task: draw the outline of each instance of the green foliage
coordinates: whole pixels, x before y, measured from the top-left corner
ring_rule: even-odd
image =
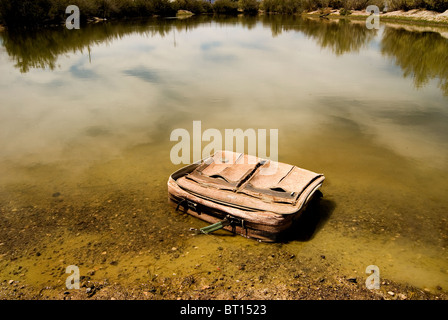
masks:
[[[0,11],[3,18],[6,24],[10,26],[21,25],[19,24],[28,23],[32,25],[40,22],[43,16],[48,22],[48,15],[47,15],[50,10],[51,4],[49,0],[0,0]]]
[[[266,12],[274,12],[284,14],[293,14],[298,13],[303,11],[303,5],[307,0],[263,0],[262,7]],[[308,1],[311,2],[313,1]]]
[[[211,3],[209,1],[205,0],[177,0],[172,3],[174,9],[179,10],[187,10],[192,12],[196,14],[207,13],[212,13],[213,11],[213,7]]]
[[[67,16],[64,9],[69,5],[75,5],[79,7],[82,21],[93,17],[108,18],[135,17],[143,17],[155,15],[175,15],[175,4],[167,0],[0,0],[0,14],[3,18],[4,23],[11,27],[22,26],[37,26],[52,23],[61,23]],[[200,0],[189,0],[190,2],[199,4],[206,1]]]
[[[276,12],[277,10],[277,5],[278,1],[276,0],[263,0],[261,4],[260,9],[261,9],[267,12]]]
[[[213,5],[214,12],[218,14],[228,14],[232,15],[238,13],[238,3],[237,1],[227,0],[216,0]]]
[[[368,5],[375,5],[381,10],[379,11],[383,11],[385,7],[385,1],[383,0],[369,0],[367,4]]]
[[[447,10],[448,10],[448,1],[446,0],[424,0],[425,8],[429,10],[435,10],[433,11],[443,12]]]
[[[344,8],[354,10],[364,10],[367,8],[369,0],[345,0],[344,3]]]
[[[388,7],[389,11],[402,10],[408,10],[409,8],[408,2],[409,4],[413,1],[411,0],[389,0],[388,3]]]
[[[402,10],[421,9],[425,9],[439,12],[443,12],[448,10],[448,0],[388,0],[388,4],[389,10]]]
[[[303,11],[308,12],[319,10],[322,12],[326,12],[325,8],[332,8],[336,9],[340,8],[344,8],[344,14],[348,14],[349,10],[365,10],[369,4],[377,5],[381,11],[384,6],[384,0],[311,0],[263,0],[261,5],[263,10],[267,12],[273,12],[287,14],[291,14],[298,13]],[[437,0],[430,0],[435,1]]]
[[[238,5],[239,3],[239,8],[246,14],[257,14],[259,10],[260,5],[259,1],[255,0],[239,0]]]
[[[341,8],[339,12],[340,14],[341,15],[346,16],[351,14],[352,12],[350,10],[343,8]]]
[[[177,10],[187,10],[196,14],[207,13],[228,14],[237,14],[239,9],[248,14],[256,14],[260,8],[267,12],[272,12],[284,14],[293,14],[314,11],[320,9],[323,13],[326,8],[344,9],[340,12],[344,15],[349,14],[350,10],[365,10],[368,5],[376,5],[383,11],[385,0],[264,0],[260,1],[256,0],[216,0],[213,5],[207,0],[74,0],[0,0],[0,23],[13,27],[18,26],[36,26],[48,24],[62,23],[66,17],[65,8],[69,5],[77,5],[80,9],[81,17],[84,21],[94,17],[106,18],[108,19],[128,17],[146,17],[154,15],[174,16]],[[442,12],[448,9],[448,0],[387,0],[389,10],[397,10],[424,9]]]
[[[328,6],[332,8],[336,8],[335,9],[343,7],[344,0],[330,0]]]
[[[317,2],[312,0],[301,0],[301,5],[303,10],[308,12],[317,10],[318,6]]]

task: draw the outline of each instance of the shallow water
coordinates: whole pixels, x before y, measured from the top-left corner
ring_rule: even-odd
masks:
[[[82,271],[96,269],[96,276],[122,281],[144,281],[155,274],[183,276],[216,268],[214,259],[219,251],[241,248],[259,257],[276,250],[310,258],[323,256],[344,274],[365,277],[365,268],[370,264],[378,265],[382,277],[436,291],[436,287],[448,288],[448,199],[448,40],[436,32],[423,32],[382,24],[380,30],[368,30],[362,22],[325,21],[278,17],[212,19],[200,17],[186,20],[162,19],[123,24],[113,23],[85,26],[80,31],[57,30],[35,33],[0,33],[0,153],[1,247],[2,279],[19,278],[37,286],[50,283],[64,283],[66,265],[79,265]],[[194,120],[201,120],[202,129],[215,128],[224,134],[225,129],[278,129],[279,161],[326,174],[317,226],[283,245],[261,244],[241,237],[215,236],[191,236],[190,227],[203,227],[204,223],[178,214],[167,205],[166,179],[178,167],[170,162],[170,133],[177,128],[185,128],[191,133]],[[231,263],[221,262],[220,267],[232,270]]]

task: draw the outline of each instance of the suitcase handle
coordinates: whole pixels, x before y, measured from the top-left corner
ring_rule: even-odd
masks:
[[[231,221],[226,218],[216,223],[200,229],[200,232],[207,234],[216,231],[225,227],[226,226],[230,225]]]
[[[209,226],[201,228],[199,231],[202,233],[207,234],[218,230],[230,225],[234,226],[237,224],[241,225],[242,228],[247,230],[246,226],[245,228],[244,220],[238,218],[232,217],[228,215],[222,220]]]

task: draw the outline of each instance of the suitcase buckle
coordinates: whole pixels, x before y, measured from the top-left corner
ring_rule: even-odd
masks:
[[[192,202],[188,200],[187,201],[187,205],[189,209],[195,212],[197,212],[198,207],[197,203]]]
[[[178,210],[180,206],[185,207],[183,208],[187,210],[189,209],[199,214],[200,214],[199,210],[198,209],[198,204],[189,200],[185,198],[178,202],[176,209],[176,211]]]

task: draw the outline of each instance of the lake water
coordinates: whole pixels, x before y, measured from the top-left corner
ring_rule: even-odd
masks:
[[[382,277],[436,291],[437,286],[448,289],[448,42],[446,30],[423,32],[416,27],[382,24],[379,30],[368,30],[363,22],[333,21],[274,16],[253,18],[225,18],[157,19],[146,21],[89,25],[77,30],[54,29],[27,33],[0,33],[0,262],[2,279],[18,278],[36,286],[65,280],[64,269],[69,263],[98,271],[95,275],[124,280],[145,279],[149,265],[154,272],[180,275],[212,265],[208,259],[199,268],[197,261],[222,249],[245,248],[259,254],[274,249],[310,258],[324,255],[343,275],[365,277],[365,268],[371,264],[379,266]],[[170,162],[170,132],[179,127],[191,132],[194,120],[201,120],[202,129],[277,129],[279,161],[326,174],[319,223],[310,236],[293,240],[281,245],[261,244],[241,237],[211,236],[189,236],[189,227],[202,228],[205,224],[192,218],[181,216],[167,205],[167,178],[179,167]],[[184,251],[179,259],[166,258],[179,249]]]

